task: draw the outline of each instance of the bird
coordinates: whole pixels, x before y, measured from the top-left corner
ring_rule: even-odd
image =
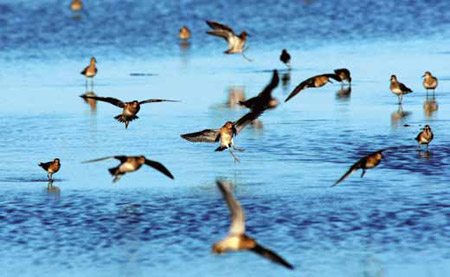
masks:
[[[277,99],[272,97],[272,91],[278,86],[279,82],[279,76],[277,70],[273,70],[272,78],[269,84],[265,87],[263,91],[256,96],[249,99],[245,101],[239,101],[238,104],[249,108],[253,112],[257,112],[275,108],[279,103]]]
[[[59,158],[55,158],[53,161],[47,162],[42,162],[37,165],[41,167],[49,174],[47,174],[48,180],[53,181],[52,175],[57,172],[58,172],[61,166],[60,160]]]
[[[261,109],[257,112],[250,112],[246,114],[235,122],[228,121],[219,129],[206,129],[198,132],[183,134],[181,136],[182,138],[191,142],[199,142],[214,143],[220,141],[220,146],[214,151],[222,151],[228,149],[234,160],[234,162],[238,162],[241,160],[235,156],[231,149],[231,146],[234,150],[242,152],[245,149],[240,149],[235,147],[233,137],[242,131],[247,125],[260,116],[263,112]]]
[[[330,78],[340,82],[341,80],[339,76],[335,74],[331,73],[330,74],[326,74],[318,75],[311,77],[300,83],[289,95],[286,99],[285,102],[289,101],[292,98],[296,95],[303,90],[307,88],[316,88],[321,87],[328,83],[328,82],[332,82]]]
[[[166,167],[160,163],[155,161],[149,160],[144,156],[110,156],[92,160],[85,161],[82,163],[88,163],[101,161],[114,158],[120,161],[120,164],[116,167],[110,168],[109,171],[112,176],[114,176],[113,183],[119,180],[124,174],[136,171],[141,168],[143,164],[147,165],[155,169],[165,175],[171,179],[174,179],[174,177],[170,171]]]
[[[134,100],[130,102],[124,102],[118,99],[110,97],[99,97],[95,96],[83,95],[82,98],[87,99],[92,99],[100,101],[107,102],[123,109],[122,113],[114,117],[117,121],[125,123],[125,127],[127,129],[129,122],[139,118],[136,114],[140,111],[140,105],[148,103],[161,102],[179,102],[175,100],[155,99],[151,99],[140,101]]]
[[[95,57],[92,57],[90,60],[90,65],[84,68],[84,70],[79,73],[83,75],[86,77],[86,88],[88,85],[88,80],[87,78],[91,78],[91,84],[93,87],[93,79],[94,77],[97,73],[96,62],[97,62]]]
[[[289,53],[288,53],[286,49],[283,49],[281,54],[280,57],[280,61],[284,63],[288,68],[289,69],[291,69],[291,67],[290,63],[291,57]]]
[[[70,7],[73,12],[76,12],[82,10],[83,5],[81,0],[72,0]]]
[[[349,70],[345,68],[340,68],[342,69],[335,69],[334,71],[337,76],[341,79],[341,81],[342,85],[345,80],[350,86],[352,81],[350,72]]]
[[[359,169],[362,169],[361,179],[365,174],[366,170],[369,169],[376,167],[381,161],[384,157],[382,153],[385,151],[392,150],[395,148],[393,147],[389,147],[391,148],[385,148],[369,154],[365,156],[352,165],[348,171],[337,181],[331,186],[333,187],[337,185],[345,179],[351,174]]]
[[[206,21],[206,23],[213,29],[209,31],[208,30],[207,34],[224,38],[228,43],[228,50],[224,51],[225,54],[230,54],[241,53],[246,60],[252,61],[247,57],[246,57],[244,53],[249,47],[244,48],[248,34],[245,30],[240,35],[236,35],[232,29],[226,25],[219,23],[211,21]]]
[[[434,136],[432,131],[429,125],[425,125],[425,126],[420,133],[416,136],[415,140],[418,142],[418,147],[420,152],[421,143],[422,144],[426,144],[427,148],[427,150],[428,152],[429,144],[433,139]]]
[[[436,88],[438,85],[438,79],[432,75],[429,71],[426,71],[422,77],[424,78],[423,83],[423,85],[427,92],[428,94],[428,90],[431,89],[433,90],[433,94],[434,93]]]
[[[246,235],[245,231],[245,214],[240,204],[231,192],[229,188],[230,184],[218,180],[216,183],[221,192],[223,197],[226,202],[231,214],[231,223],[227,237],[212,245],[212,252],[215,254],[223,254],[232,251],[250,251],[259,255],[275,263],[282,265],[289,269],[293,270],[294,268],[292,265],[276,253],[258,244],[256,240]]]
[[[390,88],[393,94],[395,94],[398,96],[399,104],[401,104],[403,95],[409,94],[409,93],[413,92],[410,88],[406,87],[403,83],[399,82],[398,81],[396,75],[391,75],[390,82]]]
[[[191,31],[185,26],[184,26],[180,29],[179,34],[179,38],[182,40],[186,40],[190,39],[191,35]]]

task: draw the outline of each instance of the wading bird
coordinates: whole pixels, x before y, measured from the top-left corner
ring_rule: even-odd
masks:
[[[290,94],[286,99],[285,102],[289,101],[292,98],[303,90],[307,88],[316,88],[321,87],[328,83],[328,82],[332,82],[330,78],[340,82],[341,80],[339,76],[335,74],[329,73],[331,74],[327,74],[317,75],[307,79],[299,84]]]
[[[252,60],[246,57],[244,53],[249,47],[244,48],[248,34],[245,30],[240,35],[236,35],[233,30],[229,27],[223,24],[215,22],[209,21],[205,21],[213,30],[206,32],[211,35],[221,37],[225,39],[228,43],[228,50],[224,51],[225,54],[230,54],[241,53],[244,58],[250,61]]]
[[[423,83],[423,85],[427,92],[428,94],[428,90],[432,89],[434,94],[436,88],[438,85],[438,79],[432,75],[429,71],[426,71],[424,75],[422,77],[424,78]]]
[[[82,4],[81,0],[72,0],[70,7],[73,12],[76,12],[81,10],[82,8]]]
[[[182,40],[186,40],[190,39],[191,35],[191,31],[185,26],[184,26],[180,29],[179,34],[179,38]]]
[[[415,139],[418,143],[418,149],[421,150],[421,144],[426,144],[427,148],[427,150],[428,152],[429,144],[433,139],[434,136],[429,125],[425,125],[425,126],[422,130],[416,137]]]
[[[290,63],[291,57],[289,53],[288,53],[286,49],[283,49],[281,54],[280,57],[280,61],[281,61],[289,68],[287,69],[291,69],[291,67]]]
[[[403,95],[410,94],[408,93],[414,92],[409,88],[407,87],[402,83],[398,81],[396,75],[391,75],[390,82],[390,88],[393,94],[397,95],[398,97],[399,104],[401,104]]]
[[[90,65],[84,68],[84,69],[80,74],[84,75],[86,78],[86,89],[88,85],[88,78],[91,78],[91,85],[93,88],[93,79],[96,74],[97,74],[96,61],[95,57],[92,57],[90,60]]]
[[[57,172],[58,172],[61,166],[60,160],[59,158],[55,158],[53,161],[42,163],[42,162],[37,165],[41,167],[48,173],[47,176],[50,181],[53,181],[52,175]]]

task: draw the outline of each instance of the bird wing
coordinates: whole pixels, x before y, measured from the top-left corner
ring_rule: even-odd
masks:
[[[367,156],[365,156],[352,165],[348,171],[337,181],[331,186],[333,187],[337,185],[351,174],[359,169],[360,169],[364,162],[367,158]]]
[[[217,30],[222,30],[230,32],[233,34],[234,34],[234,31],[229,26],[216,22],[210,21],[206,21],[206,22],[212,29]]]
[[[51,166],[52,162],[47,162],[45,163],[41,163],[38,165],[44,169],[45,170],[49,170],[47,169]]]
[[[272,90],[276,88],[278,86],[279,82],[279,78],[278,71],[274,69],[272,78],[270,82],[258,96],[265,97],[267,97],[271,95]]]
[[[176,100],[157,99],[148,99],[146,100],[140,101],[139,104],[153,103],[156,102],[180,102]]]
[[[341,79],[337,74],[333,73],[328,73],[330,74],[323,74],[319,76],[327,76],[325,77],[331,78],[335,80],[340,82],[341,80]]]
[[[271,250],[269,249],[267,249],[258,244],[256,244],[256,246],[249,250],[255,253],[260,255],[265,258],[268,259],[273,262],[276,263],[280,264],[292,270],[294,269],[294,267],[284,259],[280,256]]]
[[[153,168],[162,173],[168,177],[172,179],[174,179],[174,177],[171,173],[165,166],[158,162],[146,159],[145,162],[145,164]]]
[[[231,223],[229,231],[229,235],[241,235],[245,233],[245,215],[243,210],[241,206],[229,189],[230,184],[222,181],[216,181],[216,182],[227,204],[231,214]]]
[[[402,83],[398,82],[399,87],[401,91],[407,92],[410,93],[408,92],[413,92],[412,90]]]
[[[314,80],[316,76],[314,76],[300,83],[289,95],[286,99],[285,102],[289,101],[292,98],[304,89],[314,84]]]
[[[264,111],[265,110],[256,110],[258,111],[253,111],[246,114],[235,122],[233,126],[234,128],[234,134],[236,135],[242,131],[246,126],[254,120],[258,118]]]
[[[125,106],[125,103],[118,99],[110,97],[105,97],[89,96],[85,96],[85,98],[93,99],[96,100],[100,101],[107,102],[116,106],[122,108]]]
[[[129,158],[126,156],[107,156],[109,157],[97,158],[99,159],[88,160],[81,163],[88,163],[102,161],[108,159],[112,159],[112,158],[120,160],[122,163],[126,161]]]
[[[219,134],[219,130],[217,129],[205,129],[205,130],[197,132],[192,133],[184,134],[181,135],[182,138],[192,142],[206,142],[211,143],[218,142],[220,137]]]
[[[225,41],[230,42],[233,37],[235,36],[234,33],[230,32],[226,30],[222,30],[216,29],[218,30],[211,30],[207,32],[209,34],[215,36],[221,37],[225,39]]]

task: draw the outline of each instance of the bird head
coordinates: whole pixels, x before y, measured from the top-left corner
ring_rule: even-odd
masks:
[[[134,107],[138,107],[139,105],[139,101],[135,100],[134,99],[131,103],[132,106]]]
[[[240,36],[240,37],[244,39],[248,36],[251,36],[245,31],[243,31]]]
[[[422,77],[431,77],[431,73],[428,71],[426,71]]]
[[[54,162],[59,163],[60,163],[60,159],[59,158],[56,158],[55,157]]]
[[[225,123],[224,126],[226,128],[231,129],[234,125],[234,123],[230,121],[229,121]]]
[[[95,57],[92,57],[90,60],[91,65],[92,64],[95,64],[97,62]]]
[[[397,79],[396,75],[391,75],[391,76],[390,80],[393,81],[397,81]]]

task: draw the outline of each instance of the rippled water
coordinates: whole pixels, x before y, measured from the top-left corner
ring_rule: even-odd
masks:
[[[76,18],[62,1],[6,1],[0,3],[1,120],[0,125],[0,265],[4,276],[285,276],[445,276],[450,274],[449,138],[447,134],[450,102],[449,94],[448,1],[428,4],[424,1],[279,1],[267,4],[256,1],[217,3],[206,1],[161,2],[153,1],[84,1],[86,11]],[[258,94],[271,78],[271,70],[278,67],[282,78],[291,80],[274,90],[274,96],[283,101],[294,86],[308,77],[345,66],[352,71],[354,82],[350,93],[342,91],[337,83],[306,91],[262,116],[263,130],[248,128],[236,138],[236,145],[247,150],[237,154],[243,161],[234,165],[230,154],[214,152],[215,145],[190,143],[181,139],[179,134],[220,126],[245,114],[245,109],[229,109],[225,105],[229,91],[238,88],[248,97]],[[276,251],[297,267],[292,273],[251,253],[235,253],[217,257],[210,253],[210,246],[227,234],[229,212],[214,182],[217,177],[235,183],[234,192],[246,211],[248,234]],[[112,118],[121,111],[108,103],[97,103],[95,111],[78,96],[86,92],[84,80],[79,73],[91,56],[97,57],[99,70],[94,87],[95,94],[128,100],[152,98],[177,99],[181,103],[158,103],[145,105],[127,130]],[[107,169],[117,164],[114,160],[82,165],[83,160],[119,154],[134,155],[143,154],[166,165],[175,177],[174,182],[149,167],[125,176],[113,185]],[[248,54],[255,62],[247,62],[240,55],[226,56],[220,53],[227,48],[223,41],[206,35],[205,19],[214,19],[250,33]],[[368,153],[389,146],[403,146],[399,150],[387,152],[385,160],[361,179],[358,171],[337,187],[329,188],[356,160]],[[413,90],[399,109],[396,98],[389,90],[389,76],[394,73]],[[436,135],[428,153],[417,151],[414,137],[425,124],[429,124]],[[62,166],[52,189],[48,190],[45,173],[36,163],[61,158]],[[420,77],[428,69],[440,79],[435,98],[426,97]],[[193,38],[188,47],[181,48],[177,36],[178,29],[185,24],[193,30]],[[277,60],[282,48],[288,48],[293,58],[293,69],[289,74]]]

